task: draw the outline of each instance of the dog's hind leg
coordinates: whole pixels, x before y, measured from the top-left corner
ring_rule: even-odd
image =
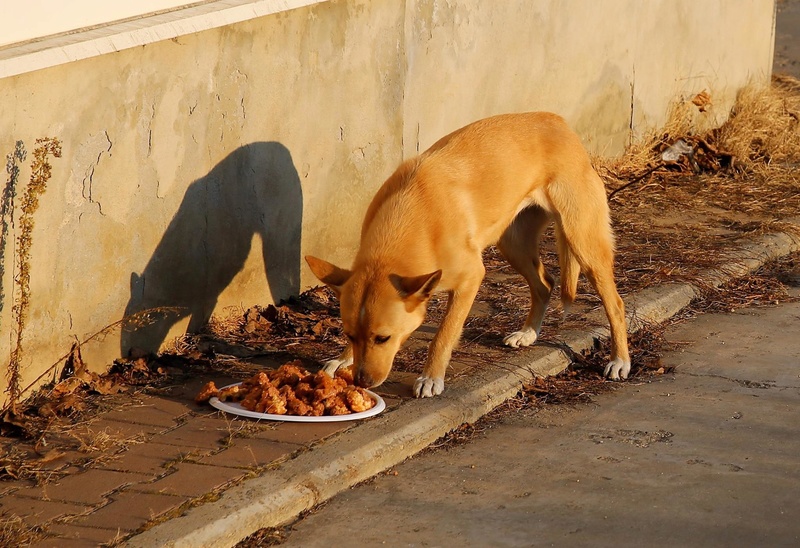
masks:
[[[539,257],[539,240],[549,221],[547,213],[539,207],[532,206],[520,212],[501,237],[498,247],[511,266],[525,278],[529,286],[531,295],[531,307],[522,329],[507,335],[504,339],[505,344],[514,348],[533,344],[538,337],[548,302],[552,292],[554,281],[551,275],[547,273]]]
[[[628,348],[625,312],[624,304],[618,293],[614,280],[612,262],[584,268],[584,273],[597,292],[600,297],[609,320],[612,344],[610,362],[605,366],[604,375],[614,380],[627,377],[630,371],[631,365]]]
[[[609,321],[612,345],[610,361],[605,368],[604,374],[612,379],[627,378],[631,366],[628,348],[626,320],[624,303],[618,293],[614,279],[613,264],[614,260],[613,237],[610,226],[609,213],[602,182],[595,172],[591,171],[585,185],[581,185],[582,198],[577,201],[574,195],[567,196],[567,187],[561,187],[557,184],[551,185],[549,194],[556,213],[557,234],[561,253],[571,253],[572,257],[567,258],[567,262],[576,261],[600,297]],[[576,271],[573,279],[577,281]]]

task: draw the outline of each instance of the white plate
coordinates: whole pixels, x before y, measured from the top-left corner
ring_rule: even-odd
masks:
[[[383,411],[386,405],[383,399],[375,393],[369,390],[364,390],[375,400],[375,405],[367,411],[340,415],[308,416],[291,415],[287,414],[283,415],[266,413],[261,413],[243,408],[239,402],[222,402],[216,397],[210,398],[209,403],[215,408],[224,412],[241,416],[258,419],[291,422],[336,422],[362,419],[376,415]],[[242,384],[236,383],[223,388]]]

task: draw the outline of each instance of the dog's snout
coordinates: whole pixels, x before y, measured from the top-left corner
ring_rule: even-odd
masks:
[[[357,386],[364,388],[371,388],[374,384],[372,377],[368,373],[362,370],[356,374],[354,381]]]

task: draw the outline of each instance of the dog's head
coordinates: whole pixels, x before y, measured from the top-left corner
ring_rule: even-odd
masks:
[[[344,332],[350,342],[353,352],[353,371],[356,384],[366,388],[380,385],[389,375],[395,355],[405,341],[423,322],[428,301],[441,276],[441,270],[420,276],[402,276],[378,269],[360,268],[353,271],[340,268],[323,260],[307,255],[306,260],[315,276],[333,290],[339,298]]]

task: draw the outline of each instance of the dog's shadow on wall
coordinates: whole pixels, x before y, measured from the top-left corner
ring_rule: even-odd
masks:
[[[126,356],[132,348],[155,352],[164,341],[171,327],[183,318],[190,317],[187,332],[196,331],[207,323],[221,293],[242,269],[251,250],[254,235],[260,235],[266,282],[275,301],[300,292],[300,253],[303,204],[300,180],[288,149],[278,142],[257,142],[239,148],[216,165],[209,174],[190,184],[179,208],[142,273],[131,273],[130,298],[125,310],[125,319],[139,312],[166,307],[177,307],[180,311],[165,315],[156,314],[149,324],[138,321],[125,322],[121,339],[121,355]]]

